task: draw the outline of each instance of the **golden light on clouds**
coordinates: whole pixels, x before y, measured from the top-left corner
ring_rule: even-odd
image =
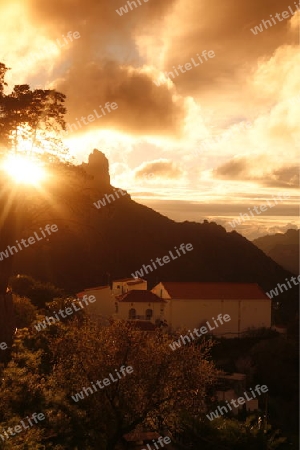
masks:
[[[231,0],[221,4],[207,0],[196,2],[192,0],[152,0],[121,17],[115,12],[120,6],[120,0],[106,2],[97,0],[79,1],[55,0],[42,5],[36,0],[15,1],[9,4],[0,0],[0,60],[13,69],[8,74],[9,83],[28,83],[33,86],[53,87],[67,95],[67,123],[74,123],[97,110],[107,102],[117,102],[118,109],[105,117],[94,121],[67,136],[66,142],[78,162],[86,161],[92,149],[97,148],[105,153],[109,160],[112,183],[129,191],[136,199],[144,198],[218,202],[244,202],[246,192],[250,207],[253,196],[270,195],[285,186],[291,193],[290,204],[296,204],[298,195],[296,169],[299,163],[300,66],[300,13],[295,11],[293,16],[255,35],[250,30],[272,14],[288,10],[289,0],[254,0],[250,3]],[[170,71],[206,50],[215,52],[215,58],[171,78]],[[54,43],[71,30],[80,32],[80,38],[61,48]],[[175,168],[180,168],[180,177],[169,179]],[[150,168],[153,172],[160,170],[160,176],[150,176]],[[138,171],[144,171],[146,176],[136,177]]]

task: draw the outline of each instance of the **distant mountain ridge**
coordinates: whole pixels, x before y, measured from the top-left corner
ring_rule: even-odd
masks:
[[[297,275],[299,274],[299,244],[300,230],[290,229],[284,234],[278,233],[272,235],[267,235],[256,239],[252,241],[254,245],[261,249],[264,253],[272,258],[276,262],[284,268],[288,270]]]
[[[268,291],[291,275],[244,237],[235,231],[228,232],[221,226],[206,220],[202,223],[188,222],[178,223],[143,205],[136,203],[124,189],[125,195],[97,209],[93,204],[108,194],[114,194],[114,189],[110,184],[107,157],[95,149],[86,162],[75,170],[83,174],[84,182],[77,173],[56,183],[51,192],[51,204],[45,209],[46,219],[57,224],[59,230],[49,243],[38,243],[15,256],[14,267],[14,274],[22,273],[31,275],[38,279],[50,281],[60,287],[76,293],[85,288],[109,283],[113,279],[127,277],[152,259],[161,258],[176,246],[189,243],[193,244],[193,250],[177,259],[154,270],[145,276],[150,288],[160,281],[180,281],[237,282],[258,283],[264,290]],[[280,296],[280,301],[286,305],[290,316],[296,313],[297,293],[291,290]]]

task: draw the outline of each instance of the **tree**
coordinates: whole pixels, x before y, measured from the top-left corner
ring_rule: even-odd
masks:
[[[10,94],[4,94],[4,87],[6,84],[4,80],[6,72],[9,70],[4,64],[0,63],[0,105],[1,115],[0,128],[1,132],[0,137],[0,143],[4,144],[7,148],[17,151],[21,140],[25,140],[31,144],[29,149],[27,145],[27,151],[34,153],[36,157],[49,161],[60,159],[64,159],[67,155],[67,150],[57,136],[58,131],[65,130],[65,124],[64,117],[66,110],[64,105],[65,99],[65,95],[54,90],[43,90],[41,89],[31,90],[29,85],[15,85]]]
[[[274,431],[268,424],[267,429],[263,429],[261,418],[254,415],[247,418],[244,422],[231,418],[219,418],[210,422],[204,417],[193,418],[185,413],[182,418],[181,425],[178,434],[178,439],[180,440],[182,449],[193,448],[200,448],[203,450],[269,450],[288,448],[281,445],[288,440],[281,436],[279,431]],[[198,447],[190,447],[194,445]]]
[[[3,156],[19,151],[24,142],[30,145],[22,149],[22,153],[32,158],[50,163],[64,158],[67,151],[60,140],[55,137],[58,130],[65,128],[64,115],[66,111],[64,106],[65,96],[53,90],[30,90],[29,85],[16,85],[10,94],[5,94],[4,89],[6,85],[5,80],[5,75],[8,69],[4,64],[0,62],[0,135],[1,155],[0,164],[3,160]],[[1,186],[0,203],[2,212],[0,218],[0,252],[16,241],[19,232],[24,228],[28,210],[27,197],[30,190],[14,186],[7,174],[1,173]],[[15,326],[11,293],[8,289],[8,279],[12,273],[13,255],[0,261],[0,340],[6,342],[10,346],[12,342],[12,337]]]
[[[112,374],[123,365],[132,367],[134,372],[117,382],[81,401],[79,408],[83,408],[88,417],[93,417],[85,434],[97,448],[112,449],[121,444],[124,434],[134,431],[138,427],[146,427],[159,431],[162,426],[172,429],[176,424],[180,411],[185,410],[195,414],[203,410],[207,388],[214,382],[217,371],[209,360],[210,343],[206,341],[197,346],[192,345],[175,352],[169,350],[170,337],[161,330],[154,333],[144,333],[137,330],[126,322],[117,321],[109,327],[96,328],[87,323],[85,327],[73,328],[67,338],[60,336],[55,340],[52,349],[55,360],[55,369],[51,378],[56,386],[60,386],[69,399],[84,387],[91,386],[91,381],[102,380]]]
[[[16,327],[19,328],[25,328],[30,326],[35,319],[36,317],[37,310],[28,298],[16,296],[14,296],[13,301],[15,318],[16,322]]]
[[[23,275],[16,275],[18,276],[11,277],[9,281],[9,285],[11,288],[13,293],[21,297],[25,297],[29,298],[33,305],[41,309],[46,307],[46,303],[52,302],[54,298],[58,298],[63,296],[63,291],[50,283],[45,283],[38,281],[33,278],[29,276]]]
[[[169,347],[171,339],[162,329],[154,333],[144,333],[137,330],[126,322],[119,321],[113,323],[108,327],[99,328],[87,320],[81,325],[75,318],[66,324],[60,322],[50,326],[44,331],[33,334],[24,329],[16,340],[12,360],[2,374],[0,408],[4,412],[1,419],[7,421],[17,414],[21,417],[29,412],[40,411],[46,415],[46,420],[39,425],[40,434],[39,441],[48,449],[61,445],[63,449],[84,449],[111,450],[124,446],[124,434],[142,428],[160,432],[164,426],[172,432],[183,410],[193,414],[202,413],[207,389],[215,381],[216,373],[213,363],[209,361],[210,343],[205,341],[199,346],[191,345],[173,352]],[[110,373],[115,375],[116,381],[76,402],[72,397],[94,382],[108,378]],[[131,366],[134,370],[119,380],[115,373],[122,365]]]

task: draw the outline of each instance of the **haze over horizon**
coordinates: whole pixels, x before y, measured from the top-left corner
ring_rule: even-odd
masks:
[[[290,196],[288,200],[242,224],[237,230],[250,239],[269,233],[281,232],[299,226],[299,140],[300,82],[297,69],[300,61],[300,14],[295,5],[287,0],[242,2],[211,3],[207,0],[194,4],[191,0],[168,0],[161,2],[150,0],[120,16],[116,10],[124,5],[123,0],[112,0],[109,4],[90,0],[83,3],[76,0],[71,5],[55,1],[39,7],[37,0],[15,0],[9,3],[0,0],[0,60],[12,69],[7,74],[8,90],[15,84],[27,83],[33,88],[54,88],[67,95],[67,124],[78,124],[80,118],[95,115],[93,120],[73,130],[66,140],[78,163],[86,161],[93,148],[103,151],[109,160],[112,184],[128,191],[134,200],[147,205],[175,220],[213,220],[231,230],[229,221],[285,191]],[[277,13],[288,11],[290,6],[295,14],[254,34],[251,30]],[[118,104],[117,108],[97,118],[106,102]],[[199,60],[199,56],[204,63],[181,72],[178,67]],[[207,52],[213,52],[215,57],[207,57]]]

